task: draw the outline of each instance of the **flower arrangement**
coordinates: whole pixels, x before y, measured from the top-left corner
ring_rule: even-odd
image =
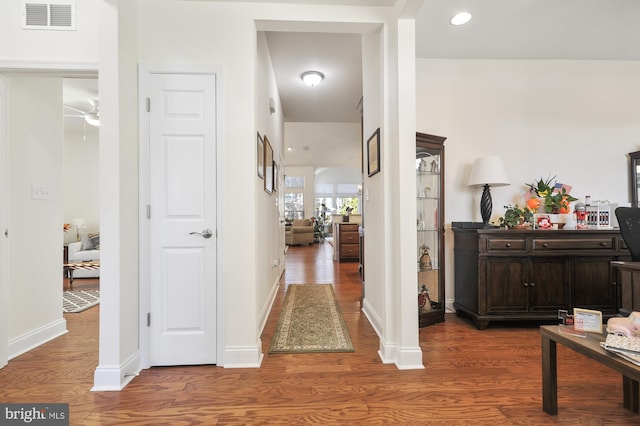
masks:
[[[63,225],[63,231],[66,232],[71,228],[71,224],[65,223]]]
[[[529,189],[529,193],[530,197],[527,201],[528,208],[534,211],[543,206],[546,213],[562,214],[570,212],[569,203],[578,200],[569,193],[572,187],[561,183],[554,182],[555,176],[545,180],[541,178],[535,182],[525,184]]]

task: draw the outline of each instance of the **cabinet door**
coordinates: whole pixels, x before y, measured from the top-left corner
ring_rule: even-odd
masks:
[[[618,311],[617,291],[612,274],[612,269],[610,265],[611,257],[574,257],[574,270],[572,300],[572,306],[574,307],[598,310],[603,312],[603,314],[614,314]]]
[[[527,258],[503,258],[495,257],[486,259],[485,277],[484,275],[486,294],[486,311],[480,308],[481,314],[518,313],[527,312],[527,288],[525,285]]]
[[[526,284],[529,290],[529,312],[547,312],[556,313],[560,309],[568,309],[569,303],[570,267],[570,263],[566,257],[531,257],[529,279]]]

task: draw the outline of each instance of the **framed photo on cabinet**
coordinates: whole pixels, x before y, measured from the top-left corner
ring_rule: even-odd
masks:
[[[257,133],[257,174],[259,178],[264,179],[264,143],[263,139],[259,133]]]
[[[378,128],[368,140],[367,143],[367,153],[368,175],[370,177],[381,171],[380,170],[380,128]]]
[[[264,145],[264,188],[267,193],[272,194],[274,187],[274,178],[273,167],[274,163],[273,158],[273,150],[268,139],[266,135],[263,137]]]

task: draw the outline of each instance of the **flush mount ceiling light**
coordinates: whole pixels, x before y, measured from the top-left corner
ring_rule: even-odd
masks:
[[[468,12],[460,12],[453,17],[451,18],[450,23],[453,25],[458,26],[463,25],[470,21],[472,17],[472,15]]]
[[[318,85],[324,78],[324,74],[318,71],[308,71],[301,74],[301,78],[305,83],[306,84],[311,87]]]

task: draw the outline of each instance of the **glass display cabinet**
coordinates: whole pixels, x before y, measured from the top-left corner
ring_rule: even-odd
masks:
[[[444,237],[443,233],[444,203],[444,142],[446,138],[422,133],[416,133],[416,189],[417,209],[416,226],[417,232],[416,265],[418,277],[418,294],[419,326],[422,327],[444,321],[445,306],[444,267]]]

